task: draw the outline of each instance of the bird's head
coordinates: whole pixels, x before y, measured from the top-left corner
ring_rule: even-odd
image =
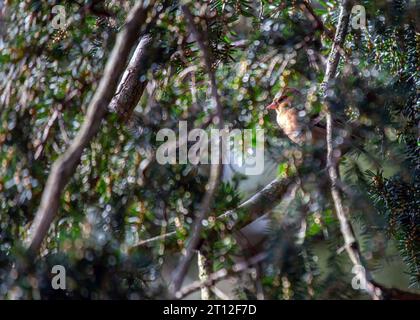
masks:
[[[280,112],[284,109],[290,106],[293,100],[296,96],[297,95],[301,95],[300,91],[294,88],[286,87],[284,89],[280,91],[278,95],[274,98],[272,103],[266,107],[266,109],[271,110],[277,110],[275,111]]]

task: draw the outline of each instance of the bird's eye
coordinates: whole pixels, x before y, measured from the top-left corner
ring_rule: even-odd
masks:
[[[278,100],[278,102],[280,102],[284,101],[287,97],[286,95],[282,95]]]

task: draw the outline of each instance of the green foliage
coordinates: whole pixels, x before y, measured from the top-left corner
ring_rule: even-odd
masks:
[[[40,257],[31,260],[22,249],[22,239],[26,238],[53,163],[69,146],[84,121],[87,106],[97,87],[116,37],[134,1],[7,1],[5,20],[0,29],[0,298],[140,299],[167,298],[167,280],[164,276],[164,264],[184,250],[206,189],[210,166],[189,164],[160,165],[155,158],[157,148],[156,135],[162,127],[179,131],[179,121],[187,121],[189,129],[201,127],[209,132],[215,126],[211,119],[215,112],[199,47],[191,36],[177,0],[161,3],[162,12],[149,30],[157,50],[147,63],[151,69],[144,77],[148,85],[131,118],[123,119],[110,111],[98,134],[84,151],[79,165],[62,195],[59,211],[43,244]],[[303,163],[302,189],[289,208],[275,209],[267,247],[268,259],[258,266],[258,275],[240,274],[241,283],[235,290],[240,298],[257,298],[256,281],[260,281],[267,299],[365,298],[362,293],[351,288],[351,266],[344,253],[337,254],[343,243],[325,175],[325,146],[306,146],[301,150],[285,137],[276,125],[275,116],[264,108],[284,86],[299,88],[305,100],[295,105],[306,124],[311,117],[323,114],[317,87],[324,75],[326,58],[333,43],[301,7],[301,1],[213,0],[189,3],[198,29],[203,33],[210,52],[223,107],[223,118],[229,129],[265,129],[266,155],[273,163],[274,176],[286,177],[295,170],[296,162]],[[418,136],[419,110],[419,36],[413,15],[412,1],[362,1],[367,13],[367,30],[350,30],[344,47],[350,58],[340,64],[338,76],[328,96],[337,122],[334,145],[338,148],[346,136],[353,141],[340,166],[345,199],[353,225],[358,225],[358,236],[369,267],[379,269],[388,257],[387,248],[395,241],[408,270],[413,288],[420,285],[420,141]],[[240,247],[234,234],[217,216],[236,207],[265,184],[264,178],[253,180],[225,164],[225,171],[202,231],[212,271],[231,268],[241,256],[249,256],[251,251]],[[330,31],[337,27],[338,1],[313,1],[315,12]],[[61,264],[67,267],[69,289],[65,292],[50,289],[51,266]],[[58,3],[66,8],[68,26],[62,30],[52,28],[52,7]],[[175,235],[138,246],[140,242],[174,231]],[[251,213],[238,210],[238,222],[249,221]],[[300,214],[305,214],[305,229],[295,221]],[[283,219],[291,219],[287,229],[277,227]],[[295,233],[304,238],[296,240]]]

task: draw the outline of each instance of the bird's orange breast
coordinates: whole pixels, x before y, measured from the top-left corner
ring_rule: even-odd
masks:
[[[298,120],[298,116],[296,110],[292,109],[279,109],[277,113],[277,122],[280,127],[283,131],[288,137],[290,139],[294,142],[300,144],[303,142],[302,131],[302,127]]]

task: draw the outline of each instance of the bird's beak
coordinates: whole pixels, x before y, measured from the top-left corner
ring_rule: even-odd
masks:
[[[276,110],[277,108],[277,103],[273,102],[265,108],[268,110]]]

